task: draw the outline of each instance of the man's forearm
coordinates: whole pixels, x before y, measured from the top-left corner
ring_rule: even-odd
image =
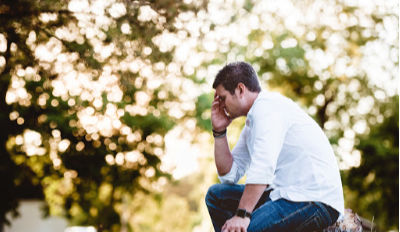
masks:
[[[265,190],[267,186],[268,185],[260,184],[246,184],[244,191],[239,204],[238,208],[245,209],[247,210],[245,211],[251,212],[253,211],[257,203]]]
[[[219,138],[215,138],[214,145],[214,151],[216,167],[219,175],[222,176],[228,173],[231,169],[233,161],[232,155],[229,148],[227,140],[227,136]]]

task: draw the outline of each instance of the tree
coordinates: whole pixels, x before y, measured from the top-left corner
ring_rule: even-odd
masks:
[[[1,182],[5,189],[2,196],[0,225],[6,222],[5,213],[11,210],[15,212],[18,201],[21,197],[37,197],[46,199],[48,213],[65,216],[72,224],[101,226],[104,231],[120,231],[128,228],[123,212],[124,199],[138,192],[149,193],[169,176],[160,169],[160,159],[163,155],[163,135],[182,118],[180,106],[171,113],[171,108],[178,105],[181,86],[178,66],[172,62],[173,47],[164,45],[163,37],[176,32],[174,25],[176,17],[183,12],[195,12],[202,4],[186,4],[182,1],[118,1],[114,2],[90,1],[48,1],[5,0],[0,3],[0,34],[1,46],[0,57],[1,101],[0,121],[4,127],[0,134]]]

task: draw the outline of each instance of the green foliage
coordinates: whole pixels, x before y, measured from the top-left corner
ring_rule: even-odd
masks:
[[[363,216],[376,222],[380,228],[395,229],[398,224],[398,212],[399,201],[398,197],[399,183],[398,169],[399,155],[399,117],[398,110],[399,98],[396,96],[391,98],[385,103],[381,105],[381,109],[385,114],[384,121],[375,125],[371,125],[369,134],[362,135],[359,139],[360,141],[357,147],[362,153],[360,166],[343,172],[344,183],[347,187],[348,194],[352,195],[352,200],[347,204],[357,212],[363,212]]]
[[[211,108],[211,104],[213,99],[213,95],[211,94],[202,94],[197,98],[196,107],[196,113],[197,125],[201,128],[207,131],[211,131],[212,127],[211,122],[211,118],[210,120],[211,114],[210,110]]]
[[[149,79],[139,71],[146,68],[152,71],[151,76],[160,76],[169,73],[154,69],[153,62],[167,66],[172,60],[172,51],[160,51],[152,38],[165,32],[174,32],[173,25],[177,15],[185,11],[196,11],[199,7],[179,1],[144,1],[107,3],[102,20],[96,17],[101,13],[88,10],[93,2],[89,0],[87,9],[75,9],[72,1],[61,1],[43,0],[39,1],[9,0],[0,2],[0,34],[6,39],[6,50],[0,53],[0,57],[7,61],[0,71],[0,117],[2,128],[0,135],[0,173],[3,189],[0,201],[0,229],[6,221],[5,214],[9,211],[16,213],[17,202],[22,198],[38,198],[47,201],[46,214],[65,216],[72,224],[100,226],[103,231],[120,231],[122,222],[120,205],[125,205],[124,198],[140,193],[153,192],[155,184],[160,177],[170,177],[160,169],[160,158],[164,149],[163,137],[176,123],[176,117],[170,116],[168,104],[178,102],[179,93],[164,86],[149,88]],[[141,6],[147,6],[157,14],[157,19],[149,20],[138,19]],[[4,101],[9,93],[17,90],[26,93],[25,97]],[[140,61],[138,69],[120,67],[120,63],[130,63]],[[121,16],[110,10],[114,4],[125,12]],[[121,30],[125,23],[130,29]],[[144,48],[150,48],[151,52],[144,53]],[[85,122],[82,117],[91,116]],[[35,140],[30,146],[27,141]],[[22,83],[14,88],[16,82]],[[48,48],[53,49],[46,54]]]
[[[144,132],[142,133],[146,136],[149,135],[154,132],[161,132],[170,130],[174,125],[174,123],[167,115],[163,115],[158,117],[153,116],[155,115],[141,116],[132,116],[128,113],[124,113],[126,114],[122,118],[121,116],[122,121],[126,123],[129,126],[134,129],[140,129]]]

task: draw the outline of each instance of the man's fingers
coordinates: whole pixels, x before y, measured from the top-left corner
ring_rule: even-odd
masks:
[[[219,109],[222,113],[223,111],[225,115],[225,109],[223,105],[221,103],[219,106]]]
[[[212,104],[212,108],[211,106],[212,110],[216,110],[220,108],[219,105],[219,103],[217,102],[213,102]]]
[[[241,228],[236,226],[230,225],[228,225],[225,223],[221,230],[223,232],[242,232],[242,231],[246,232],[246,229]]]
[[[226,223],[225,223],[222,228],[222,230],[221,228],[222,232],[224,232],[226,228]]]

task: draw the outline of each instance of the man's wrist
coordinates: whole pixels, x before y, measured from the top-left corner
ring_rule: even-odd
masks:
[[[227,129],[225,128],[224,130],[220,131],[219,131],[212,129],[214,139],[215,138],[221,138],[226,136]]]
[[[235,213],[236,216],[243,218],[251,218],[251,216],[252,214],[245,209],[238,208]]]

